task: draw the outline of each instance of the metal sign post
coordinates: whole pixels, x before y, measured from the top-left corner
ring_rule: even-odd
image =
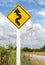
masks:
[[[21,30],[17,29],[17,49],[16,56],[17,54],[16,62],[17,60],[16,65],[21,65],[21,59],[20,58],[21,54],[21,50],[20,46],[21,48],[20,39],[20,31]]]
[[[17,51],[16,56],[17,54],[16,61],[17,59],[16,64],[17,65],[21,65],[21,62],[20,55],[21,57],[20,53],[21,55],[20,44],[21,46],[20,41],[20,30],[19,29],[25,24],[27,20],[31,18],[31,16],[19,5],[18,5],[8,14],[7,18],[18,28],[17,31]],[[22,14],[22,12],[23,12],[23,13]]]

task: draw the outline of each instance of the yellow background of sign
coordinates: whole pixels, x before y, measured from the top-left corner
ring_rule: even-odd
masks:
[[[19,30],[24,24],[31,16],[20,6],[18,5],[17,7],[13,9],[7,17]],[[19,12],[20,10],[20,15],[23,17],[19,20],[18,20],[20,23],[20,25],[17,25],[16,21],[15,23],[16,18],[20,17],[16,15],[17,14],[13,12],[15,12],[17,8],[18,8]]]

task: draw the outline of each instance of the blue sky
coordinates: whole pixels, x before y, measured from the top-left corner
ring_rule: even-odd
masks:
[[[33,42],[34,42],[34,44],[32,44],[32,47],[35,48],[37,47],[38,48],[38,47],[41,47],[42,45],[45,45],[45,41],[44,38],[45,38],[45,0],[0,0],[0,21],[4,20],[4,22],[0,23],[0,27],[1,29],[0,29],[0,35],[2,35],[2,37],[0,37],[0,40],[2,42],[2,41],[6,43],[4,39],[8,40],[6,38],[10,38],[12,41],[13,42],[13,40],[14,40],[15,36],[14,35],[15,35],[15,33],[13,35],[12,32],[13,32],[13,29],[14,29],[14,32],[15,32],[15,30],[12,24],[11,24],[12,27],[10,28],[9,26],[11,25],[8,26],[8,23],[6,23],[7,20],[6,17],[14,7],[16,7],[17,5],[21,5],[31,15],[31,19],[27,22],[23,27],[26,27],[21,30],[24,31],[24,33],[20,33],[23,34],[25,36],[24,39],[21,41],[24,42],[22,43],[22,46],[28,46],[29,47],[29,45],[31,46],[30,42],[29,37],[31,34],[30,30],[29,32],[27,32],[27,29],[29,29],[27,28],[28,27],[30,28],[30,25],[28,24],[31,22],[33,23],[33,26],[34,28],[33,28],[33,34],[32,34],[33,35]],[[9,29],[10,30],[9,33],[7,33]],[[21,35],[22,38],[24,37]],[[11,31],[11,28],[12,28],[12,31]],[[4,37],[4,34],[5,34],[5,37]],[[6,25],[7,27],[5,28]],[[2,24],[4,24],[3,26]],[[27,32],[26,34],[25,32]],[[12,40],[12,38],[14,39]],[[2,38],[3,40],[1,40]],[[29,44],[27,44],[29,42]],[[8,20],[9,23],[9,20]],[[2,27],[4,27],[2,28]],[[6,30],[6,29],[8,29]],[[36,31],[34,32],[34,31]],[[6,36],[6,35],[8,35]],[[10,36],[8,37],[8,36]],[[13,37],[11,38],[11,37]],[[26,39],[28,39],[26,40]],[[39,40],[39,39],[41,39]],[[23,44],[23,43],[25,43]],[[4,23],[5,22],[5,23]],[[29,23],[28,22],[29,22]],[[9,28],[8,27],[9,27]],[[26,30],[25,29],[26,29]],[[11,33],[10,32],[11,32]],[[30,33],[29,32],[30,32]],[[7,33],[7,34],[6,33]],[[27,35],[28,35],[28,36]],[[27,37],[26,36],[27,36]],[[14,42],[15,43],[15,42]],[[26,43],[26,44],[25,44]],[[40,43],[40,44],[39,43]]]
[[[45,12],[45,0],[37,0],[39,1],[35,0],[0,0],[0,12],[2,12],[6,17],[10,11],[17,5],[19,4],[20,5],[27,11],[28,11],[31,16],[31,20],[36,23],[37,20],[37,24],[40,19],[45,19],[45,17],[42,17],[38,14],[36,14],[40,11],[44,10]]]

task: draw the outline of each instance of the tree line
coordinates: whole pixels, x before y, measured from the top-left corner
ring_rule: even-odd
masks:
[[[33,49],[26,47],[22,48],[22,51],[27,52],[41,52],[45,51],[45,46],[42,47],[38,49]]]
[[[27,47],[21,48],[22,51],[27,52],[38,52],[43,51],[41,52],[45,51],[45,46],[42,47],[38,49],[32,49]],[[7,47],[7,50],[16,50],[16,46],[15,48],[12,44],[9,44]],[[0,50],[3,50],[1,49],[5,50],[6,48],[1,46],[0,45]]]

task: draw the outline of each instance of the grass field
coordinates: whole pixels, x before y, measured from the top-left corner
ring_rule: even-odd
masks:
[[[9,65],[16,65],[16,52],[15,51],[11,51],[10,54],[9,59],[10,57]]]
[[[45,65],[45,61],[42,61],[40,60],[29,56],[29,53],[23,53],[22,51],[21,56],[21,65]],[[11,50],[9,54],[9,64],[7,65],[16,65],[16,51],[15,50]],[[41,53],[43,52],[33,52],[33,54],[44,55],[45,55],[45,52]],[[32,54],[31,52],[30,54]],[[26,54],[27,54],[27,55],[26,56]]]
[[[38,59],[29,57],[30,56],[25,56],[25,54],[22,54],[21,57],[21,65],[45,65],[45,61],[42,61]],[[10,60],[9,65],[16,65],[16,54],[13,50],[10,54]]]
[[[29,56],[29,53],[23,53],[21,59],[22,57],[21,65],[45,65],[45,59],[43,62],[41,59],[35,58]],[[41,53],[42,52],[39,53],[38,51],[38,54],[42,54],[42,56],[45,52]],[[31,52],[30,54],[32,54]],[[35,54],[35,53],[34,52],[34,54]],[[37,53],[36,52],[36,54],[37,54]],[[27,55],[26,56],[26,54],[27,54]]]
[[[14,50],[11,50],[12,51],[8,50],[9,53],[8,53],[8,57],[7,58],[8,58],[8,60],[5,60],[5,56],[3,57],[5,62],[3,64],[1,63],[1,53],[0,53],[0,64],[2,64],[2,65],[6,65],[5,63],[7,63],[7,61],[8,61],[8,64],[7,65],[16,65],[16,52]],[[4,55],[5,55],[5,54]]]
[[[8,58],[10,58],[9,65],[16,65],[16,52],[15,51],[11,51],[10,53],[10,57]],[[30,62],[30,58],[25,56],[23,53],[21,56],[21,65],[31,65]]]
[[[25,56],[23,53],[21,56],[21,65],[31,65],[30,62],[30,58]]]
[[[45,52],[34,52],[30,53],[33,54],[45,56]]]
[[[21,56],[21,65],[45,65],[45,61],[42,61],[38,59],[29,57],[30,56],[26,56],[26,55],[22,53]],[[10,54],[10,60],[9,65],[16,65],[16,54],[13,50]],[[44,53],[45,52],[41,53],[42,52],[39,53],[38,51],[38,55],[39,54],[43,55]],[[36,53],[36,54],[37,54],[37,53]]]

